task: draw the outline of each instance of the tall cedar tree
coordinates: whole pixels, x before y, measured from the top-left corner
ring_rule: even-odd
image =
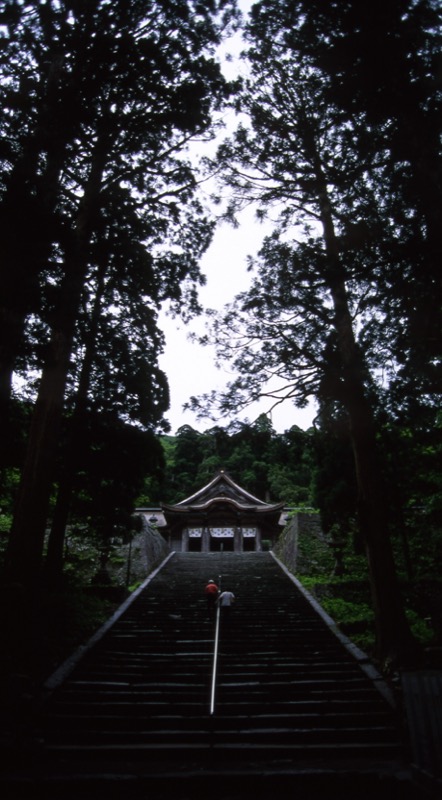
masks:
[[[102,0],[69,0],[59,3],[28,2],[25,6],[13,0],[6,5],[2,21],[11,59],[2,61],[9,113],[18,129],[18,117],[23,116],[23,97],[30,106],[23,132],[15,145],[10,137],[3,175],[5,228],[12,236],[2,274],[6,307],[15,317],[14,353],[6,347],[5,370],[10,369],[23,339],[25,319],[44,308],[48,339],[7,555],[7,574],[32,589],[39,577],[59,430],[76,327],[92,264],[91,255],[109,199],[116,187],[125,189],[140,217],[150,216],[150,225],[164,231],[180,217],[180,209],[192,200],[197,181],[180,155],[188,139],[209,129],[212,112],[225,96],[225,83],[212,55],[235,3],[182,0],[150,2],[117,0],[112,5]],[[13,246],[23,222],[23,198],[44,208],[49,222],[35,231],[36,240],[24,253]],[[200,279],[194,260],[182,257],[179,267],[173,261],[155,300],[179,296],[179,284],[187,278]],[[9,279],[18,257],[23,280],[21,298]],[[43,300],[36,297],[35,286],[43,287]],[[5,125],[14,128],[5,113]]]
[[[413,257],[423,238],[422,227],[408,225],[408,247],[399,247],[395,211],[407,219],[416,215],[406,185],[408,171],[412,171],[411,154],[405,168],[391,140],[391,127],[398,129],[403,106],[389,111],[396,115],[390,126],[385,119],[368,121],[359,92],[359,106],[348,109],[337,91],[333,68],[324,56],[335,37],[333,25],[342,7],[353,11],[357,3],[321,3],[321,28],[316,28],[315,4],[291,2],[286,4],[264,0],[253,6],[246,34],[249,75],[237,100],[237,111],[244,115],[235,135],[219,149],[219,161],[232,197],[228,214],[232,219],[245,204],[256,203],[259,218],[276,217],[273,233],[266,238],[254,266],[256,273],[250,290],[241,294],[221,318],[215,318],[212,332],[218,342],[220,356],[231,360],[240,377],[229,386],[229,392],[217,399],[223,412],[266,394],[278,402],[287,397],[302,405],[313,394],[323,401],[339,403],[347,413],[355,466],[359,525],[367,556],[376,624],[378,658],[386,665],[411,663],[417,654],[400,595],[388,529],[388,500],[378,445],[373,399],[379,391],[374,378],[399,361],[406,299],[402,291],[404,269],[414,281]],[[427,78],[435,64],[425,56],[433,46],[434,33],[425,17],[413,17],[419,25],[419,51],[407,73],[407,58],[402,58],[402,83],[413,85],[419,68]],[[368,40],[374,30],[372,11],[365,8],[363,13],[344,15],[349,42],[362,31]],[[407,21],[405,7],[411,15],[414,3],[399,3],[395,20],[398,28]],[[385,84],[393,97],[388,69],[381,77],[377,71],[377,93],[382,94]],[[387,51],[391,19],[376,31]],[[412,284],[419,297],[413,307],[424,306],[427,293],[420,293],[421,280]],[[348,66],[341,73],[339,85],[345,85]],[[428,273],[434,277],[434,268],[428,255]],[[342,27],[337,29],[336,38],[343,37]],[[376,103],[374,91],[367,102]]]
[[[168,297],[177,312],[184,307],[186,315],[196,308],[192,275],[197,276],[199,260],[211,236],[212,224],[202,216],[197,202],[188,202],[174,212],[172,221],[144,206],[143,220],[138,217],[136,209],[125,192],[118,188],[107,199],[106,220],[102,214],[100,231],[96,236],[92,258],[94,270],[85,287],[87,298],[77,322],[75,352],[82,352],[82,360],[75,354],[74,371],[80,374],[67,396],[66,442],[63,449],[61,466],[57,473],[57,498],[53,516],[46,561],[46,579],[53,583],[61,577],[63,562],[63,545],[76,475],[80,471],[89,474],[89,453],[82,431],[89,415],[116,415],[127,422],[127,436],[131,437],[130,424],[136,423],[150,430],[166,424],[162,418],[170,403],[166,377],[156,365],[163,346],[163,337],[157,326],[157,307],[161,299]],[[154,258],[146,249],[146,244],[161,246],[161,251]],[[150,444],[149,449],[152,455],[160,452]]]
[[[294,24],[300,32],[306,51],[327,74],[330,101],[340,108],[347,120],[358,117],[366,125],[367,136],[360,140],[373,164],[377,156],[378,168],[371,171],[370,179],[376,181],[377,199],[389,224],[383,244],[391,266],[384,274],[383,310],[391,322],[390,334],[395,336],[395,354],[399,375],[390,385],[397,406],[420,392],[428,396],[441,393],[442,311],[440,301],[442,282],[440,267],[442,260],[442,163],[440,141],[442,110],[441,74],[441,34],[442,12],[439,0],[397,0],[393,4],[376,0],[368,7],[356,2],[303,0],[291,4]]]

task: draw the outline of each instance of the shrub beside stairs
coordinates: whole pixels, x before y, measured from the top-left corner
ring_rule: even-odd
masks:
[[[414,800],[423,796],[411,780],[402,714],[380,676],[355,648],[346,646],[271,553],[173,553],[84,649],[72,657],[48,682],[36,723],[36,745],[18,770],[13,764],[2,785],[18,796],[78,798],[190,798],[208,792],[212,800],[248,797],[269,798],[276,791],[304,792],[308,798],[340,794],[342,798]],[[229,619],[220,621],[217,681],[212,678],[215,623],[208,616],[202,588],[210,578],[234,592],[237,599]]]

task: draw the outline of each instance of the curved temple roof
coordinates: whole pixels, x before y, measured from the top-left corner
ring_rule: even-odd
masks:
[[[269,504],[252,495],[232,480],[225,471],[221,470],[209,483],[194,494],[174,505],[163,504],[162,508],[166,514],[176,515],[190,512],[214,510],[215,506],[230,507],[234,511],[251,512],[260,515],[273,514],[282,510],[284,503]]]

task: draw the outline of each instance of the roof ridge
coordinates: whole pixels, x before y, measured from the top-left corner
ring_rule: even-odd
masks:
[[[180,507],[190,504],[192,502],[198,497],[204,494],[218,483],[224,480],[235,490],[242,495],[250,499],[256,504],[264,506],[272,505],[274,504],[269,504],[253,495],[233,480],[225,470],[221,469],[210,482],[188,497],[174,505]]]

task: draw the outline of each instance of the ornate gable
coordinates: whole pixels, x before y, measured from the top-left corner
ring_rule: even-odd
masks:
[[[273,539],[278,532],[284,503],[269,504],[252,495],[236,483],[225,471],[221,470],[210,482],[195,493],[174,505],[163,504],[162,509],[167,526],[174,540],[201,539],[206,541],[206,547],[214,546],[213,540],[217,538],[230,539],[236,542],[235,549],[242,549],[242,542],[247,538],[252,538],[260,543],[261,537]]]
[[[215,500],[219,501],[228,500],[234,502],[239,506],[252,507],[260,507],[271,508],[272,506],[260,500],[235,483],[224,470],[220,470],[213,480],[194,494],[175,505],[176,508],[203,506]]]

